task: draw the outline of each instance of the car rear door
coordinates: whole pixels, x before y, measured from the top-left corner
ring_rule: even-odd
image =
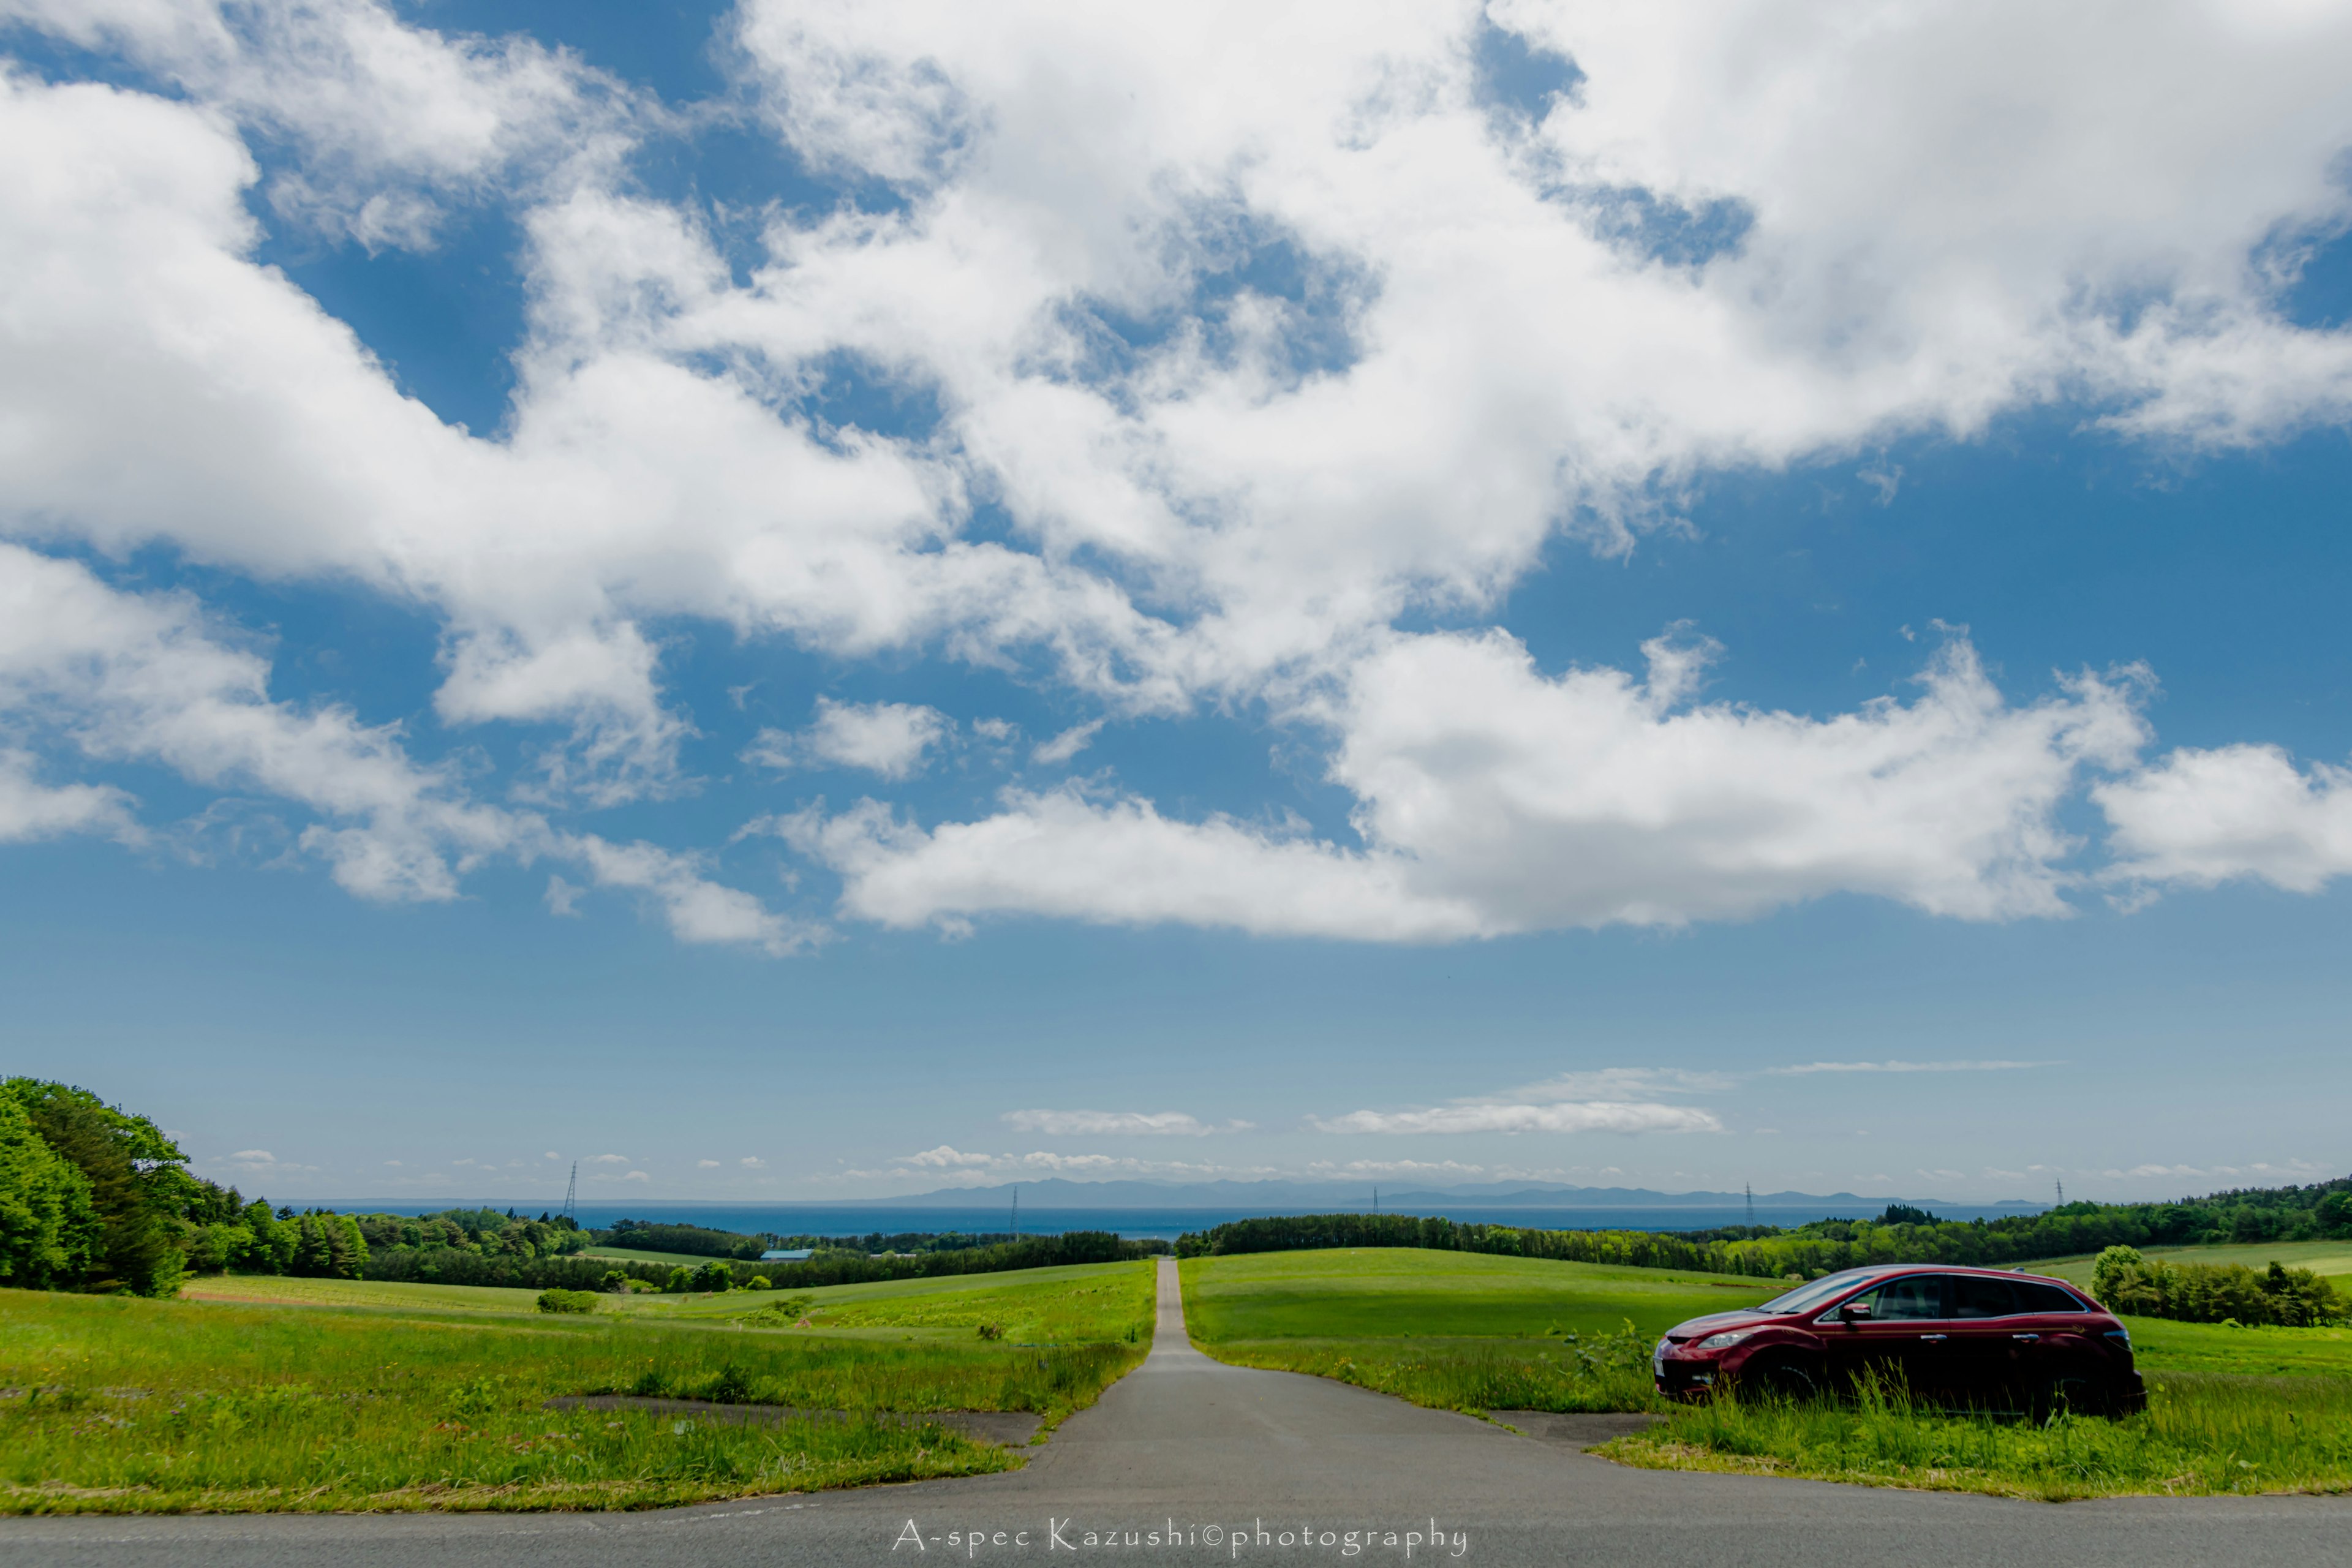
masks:
[[[2113,1371],[2105,1352],[2094,1341],[2099,1321],[2063,1288],[2037,1280],[2021,1279],[2014,1283],[2021,1312],[2005,1325],[2016,1355],[2015,1373],[2021,1390],[2030,1397],[2077,1379],[2105,1385]]]
[[[1945,1343],[1949,1379],[1946,1397],[1953,1403],[1986,1408],[2016,1408],[2039,1374],[2024,1364],[2034,1360],[2038,1339],[2021,1320],[2019,1298],[2011,1281],[1992,1276],[1956,1275],[1948,1277],[1948,1290],[1951,1317]]]

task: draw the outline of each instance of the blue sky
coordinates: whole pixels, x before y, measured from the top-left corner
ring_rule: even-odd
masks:
[[[602,1195],[826,1199],[1031,1177],[1322,1175],[1383,1186],[1505,1180],[1993,1198],[2168,1194],[2342,1173],[2352,663],[2343,630],[2352,362],[2346,18],[2235,7],[2005,19],[1931,5],[1891,30],[1833,5],[1715,26],[1515,5],[1142,15],[813,5],[12,4],[0,100],[0,1059],[157,1113],[207,1173],[277,1196],[557,1196],[572,1160]]]

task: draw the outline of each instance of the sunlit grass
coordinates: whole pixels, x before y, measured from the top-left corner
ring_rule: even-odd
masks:
[[[972,1298],[995,1297],[1043,1321],[1098,1331],[1099,1342],[1038,1351],[928,1324],[891,1334],[889,1298],[866,1299],[866,1327],[852,1333],[785,1332],[634,1313],[564,1318],[445,1305],[438,1297],[528,1294],[408,1286],[390,1303],[364,1282],[269,1281],[310,1302],[337,1295],[344,1309],[0,1292],[1,1510],[22,1512],[633,1507],[1001,1469],[1020,1463],[1004,1450],[929,1424],[875,1416],[950,1410],[1034,1411],[1049,1423],[1088,1403],[1145,1352],[1150,1332],[1126,1340],[1150,1281],[1145,1265],[1126,1265],[1045,1287],[1001,1275],[973,1279]],[[551,1396],[593,1393],[644,1394],[852,1413],[848,1418],[747,1425],[628,1411],[546,1410]],[[936,1317],[946,1293],[924,1290],[898,1297],[908,1313]],[[757,1293],[718,1298],[740,1315],[761,1305]]]
[[[2115,1494],[2197,1494],[2352,1490],[2352,1381],[2320,1377],[2266,1378],[2173,1373],[2153,1380],[2148,1411],[2119,1420],[2061,1416],[2046,1424],[1917,1411],[1899,1395],[1873,1390],[1851,1404],[1717,1401],[1681,1408],[1657,1427],[1603,1445],[1599,1453],[1641,1467],[1768,1474],[1889,1486],[1987,1492],[2059,1500]]]
[[[1236,1364],[1325,1375],[1441,1409],[1642,1410],[1658,1407],[1646,1356],[1658,1332],[1690,1317],[1754,1304],[1784,1286],[1733,1277],[1413,1249],[1366,1248],[1200,1258],[1183,1263],[1188,1329],[1205,1352]]]

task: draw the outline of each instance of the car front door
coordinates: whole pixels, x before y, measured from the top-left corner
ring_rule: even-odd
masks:
[[[1917,1392],[1940,1384],[1942,1346],[1948,1338],[1944,1302],[1943,1277],[1933,1275],[1900,1276],[1853,1300],[1869,1306],[1867,1317],[1823,1321],[1821,1324],[1833,1378],[1839,1384],[1856,1384],[1874,1376]]]

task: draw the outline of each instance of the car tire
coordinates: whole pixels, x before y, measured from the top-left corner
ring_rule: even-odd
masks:
[[[1738,1383],[1743,1391],[1770,1398],[1795,1403],[1811,1401],[1821,1395],[1822,1383],[1817,1370],[1797,1356],[1781,1354],[1760,1358],[1742,1370]]]
[[[2059,1377],[2048,1381],[2032,1403],[2032,1413],[2035,1420],[2045,1424],[2063,1411],[2076,1415],[2104,1417],[2113,1415],[2115,1402],[2110,1390],[2098,1382],[2078,1377]]]

